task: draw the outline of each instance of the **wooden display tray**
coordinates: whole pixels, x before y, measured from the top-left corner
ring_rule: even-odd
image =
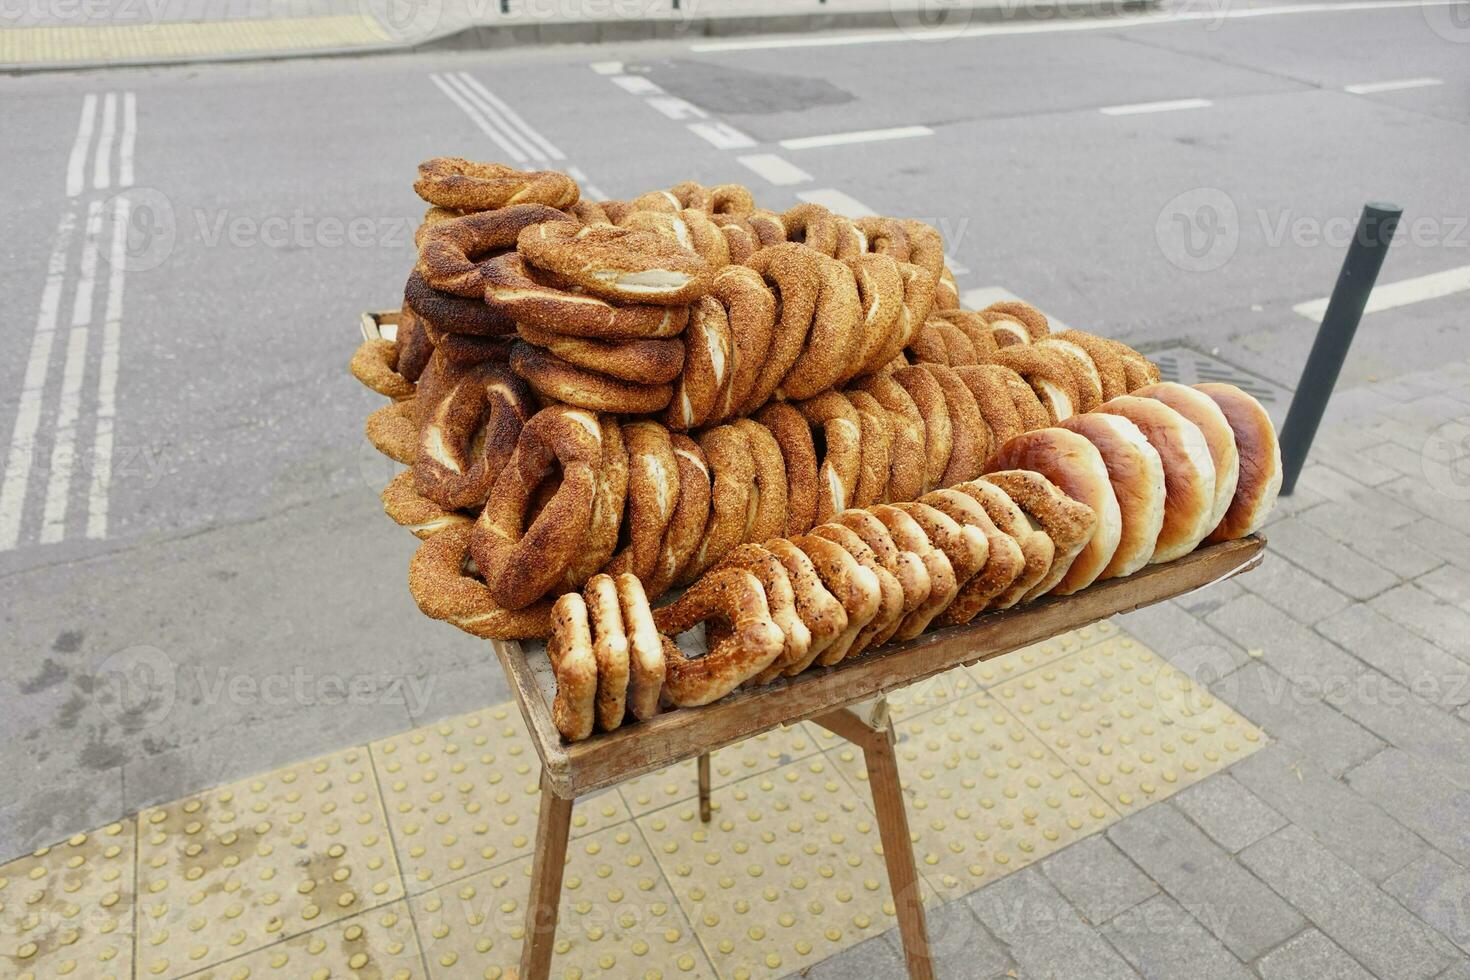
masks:
[[[1046,598],[1021,608],[982,615],[970,624],[927,633],[907,642],[885,646],[830,668],[817,668],[759,687],[739,690],[712,705],[672,710],[577,743],[564,744],[552,721],[551,702],[555,686],[545,653],[512,641],[490,641],[510,684],[542,764],[540,809],[520,973],[521,980],[544,980],[549,976],[573,802],[576,798],[690,758],[698,758],[700,818],[710,820],[709,752],[780,726],[809,720],[862,747],[909,976],[915,980],[932,980],[934,975],[924,921],[924,912],[894,752],[895,737],[883,695],[961,665],[977,663],[1135,609],[1180,596],[1257,567],[1263,559],[1265,539],[1258,536],[1208,546],[1167,564],[1148,566],[1129,577],[1100,583],[1071,596]],[[361,327],[364,338],[391,336],[398,312],[363,313]]]

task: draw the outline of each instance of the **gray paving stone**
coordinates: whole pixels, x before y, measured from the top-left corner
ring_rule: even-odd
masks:
[[[1369,604],[1356,604],[1318,623],[1316,629],[1329,639],[1403,685],[1427,702],[1451,709],[1470,703],[1470,665],[1426,639],[1385,617]]]
[[[1234,853],[1285,825],[1286,820],[1228,773],[1221,773],[1198,783],[1173,797],[1172,802],[1227,851]]]
[[[1316,929],[1308,929],[1260,959],[1255,968],[1263,980],[1373,980],[1372,976],[1347,953]]]
[[[964,898],[984,925],[1005,944],[1022,977],[1061,978],[1086,977],[1092,980],[1115,978],[1136,978],[1137,974],[1092,926],[1083,921],[1078,911],[1059,894],[1036,868],[1023,869]]]
[[[1160,803],[1134,814],[1108,830],[1107,835],[1153,879],[1242,960],[1249,961],[1293,935],[1306,924],[1294,910],[1248,872],[1168,803]]]
[[[1147,980],[1250,980],[1251,972],[1185,910],[1166,895],[1159,895],[1123,913],[1104,928],[1103,933]]]
[[[1445,602],[1463,609],[1470,609],[1470,571],[1456,566],[1447,564],[1418,578],[1415,584]]]
[[[1406,583],[1374,599],[1371,605],[1385,615],[1418,634],[1437,643],[1464,660],[1470,661],[1470,612],[1442,600],[1433,594],[1412,583]]]
[[[67,838],[80,827],[90,828],[108,824],[127,811],[124,800],[123,767],[116,766],[100,772],[48,773],[40,788],[12,797],[7,790],[5,802],[0,803],[0,864]],[[13,773],[7,773],[7,781],[14,787]]]
[[[1118,626],[1167,659],[1178,670],[1184,671],[1196,679],[1207,679],[1209,672],[1228,672],[1227,665],[1239,666],[1247,661],[1246,651],[1176,603],[1166,602],[1152,605],[1115,618]]]
[[[1263,728],[1273,738],[1288,743],[1336,775],[1369,758],[1384,747],[1384,741],[1322,700],[1319,692],[1302,690],[1264,663],[1254,661],[1209,686],[1211,692]]]
[[[1309,831],[1333,853],[1368,878],[1380,882],[1426,853],[1426,845],[1371,800],[1355,792],[1310,759],[1300,757],[1290,746],[1277,743],[1244,760],[1231,769],[1231,775],[1288,821]]]
[[[1434,512],[1421,510],[1400,497],[1397,489],[1407,478],[1400,477],[1378,488],[1363,487],[1343,472],[1326,466],[1317,465],[1303,468],[1298,484],[1300,489],[1305,483],[1311,490],[1327,500],[1343,504],[1352,504],[1367,512],[1380,514],[1382,522],[1394,528],[1408,524],[1420,516],[1437,516]]]
[[[1394,896],[1416,915],[1459,946],[1465,952],[1470,953],[1470,871],[1441,854],[1432,852],[1383,883],[1384,890]]]
[[[1470,957],[1461,960],[1439,975],[1435,980],[1470,980]]]
[[[1301,520],[1375,564],[1402,578],[1413,578],[1436,567],[1442,562],[1437,556],[1405,540],[1398,530],[1387,526],[1373,514],[1354,505],[1329,503],[1304,513]]]
[[[1417,514],[1437,520],[1464,534],[1470,534],[1470,509],[1464,500],[1451,497],[1439,492],[1421,476],[1415,477],[1406,476],[1383,485],[1382,492],[1404,503],[1394,506],[1411,508]]]
[[[1090,835],[1044,861],[1041,866],[1046,878],[1093,924],[1102,924],[1120,913],[1157,894],[1158,888],[1103,835]]]
[[[931,953],[937,976],[942,980],[996,976],[1014,966],[1004,947],[976,918],[970,905],[961,899],[937,907],[926,909],[926,921]],[[898,930],[894,928],[883,935],[894,949],[902,964],[902,941]],[[907,975],[902,969],[894,977]]]
[[[1214,583],[1206,587],[1176,598],[1170,602],[1195,617],[1202,617],[1240,594],[1243,589],[1241,583],[1244,579],[1256,577],[1260,572],[1259,568],[1249,573]]]
[[[1373,801],[1439,850],[1461,864],[1470,867],[1470,791],[1459,787],[1441,777],[1435,768],[1400,750],[1391,748],[1347,773],[1344,778],[1354,791]]]
[[[798,974],[789,974],[789,980],[802,976],[808,980],[852,980],[857,977],[866,977],[898,980],[906,975],[905,962],[885,934],[867,940],[819,962]]]
[[[1406,539],[1421,548],[1462,569],[1470,569],[1470,536],[1430,517],[1424,517],[1402,528]]]
[[[1335,588],[1353,598],[1365,600],[1396,586],[1401,577],[1386,569],[1377,559],[1371,559],[1323,533],[1319,528],[1307,522],[1307,514],[1274,525],[1269,539],[1273,547],[1300,565],[1311,570]],[[1329,503],[1312,510],[1311,515],[1336,505]],[[1339,506],[1333,513],[1342,512]]]
[[[1385,442],[1360,450],[1361,457],[1368,460],[1380,469],[1386,468],[1408,477],[1423,477],[1423,455],[1415,450],[1394,442]]]
[[[1354,697],[1333,700],[1333,707],[1379,737],[1433,765],[1442,776],[1465,788],[1470,788],[1470,727],[1461,719],[1419,699],[1410,690],[1376,671],[1359,679]]]
[[[1401,980],[1432,977],[1453,961],[1445,949],[1448,944],[1371,882],[1338,859],[1300,827],[1288,826],[1241,852],[1240,860],[1372,973]]]
[[[1341,471],[1351,472],[1355,480],[1370,487],[1385,483],[1402,474],[1398,468],[1383,463],[1368,454],[1368,448],[1333,439],[1325,439],[1313,442],[1310,455],[1316,461]],[[1378,443],[1377,445],[1397,445],[1394,443]],[[1365,433],[1366,438],[1374,437]]]
[[[1308,626],[1348,606],[1352,600],[1290,561],[1272,543],[1266,558],[1256,570],[1237,577],[1242,588],[1264,599],[1301,623]]]
[[[1366,669],[1362,663],[1335,645],[1255,595],[1244,595],[1208,616],[1206,622],[1246,649],[1261,649],[1263,661],[1308,692],[1318,692],[1355,677]]]

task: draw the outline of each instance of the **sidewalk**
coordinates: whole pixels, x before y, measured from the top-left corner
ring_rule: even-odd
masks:
[[[972,23],[1114,15],[1151,4],[1147,0],[903,0],[244,0],[0,0],[0,71],[11,72],[412,51],[489,49],[531,45],[809,31],[828,29],[958,30]]]

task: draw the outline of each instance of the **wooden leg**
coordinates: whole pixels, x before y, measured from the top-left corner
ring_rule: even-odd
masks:
[[[712,814],[711,802],[710,767],[710,753],[701,753],[698,757],[697,764],[699,807],[700,820],[705,823],[710,822]]]
[[[540,803],[530,888],[526,913],[526,924],[520,968],[520,980],[546,980],[549,975],[558,917],[558,909],[567,849],[573,801],[555,796],[543,772],[540,789]]]
[[[892,730],[885,719],[882,730],[876,731],[862,743],[867,771],[909,976],[913,980],[933,980],[934,975],[926,928],[922,893],[911,846],[910,833],[897,769]]]

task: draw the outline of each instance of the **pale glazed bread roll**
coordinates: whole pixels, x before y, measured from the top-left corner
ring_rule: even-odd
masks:
[[[1209,396],[1222,410],[1234,434],[1239,460],[1239,477],[1233,500],[1224,517],[1206,539],[1212,542],[1246,537],[1262,526],[1274,505],[1282,482],[1282,467],[1277,436],[1267,412],[1255,398],[1234,385],[1219,383],[1196,384],[1195,389]]]
[[[1160,382],[1134,391],[1133,395],[1159,400],[1173,408],[1200,428],[1207,441],[1215,468],[1216,481],[1211,516],[1211,528],[1217,526],[1229,508],[1236,492],[1239,469],[1239,457],[1232,428],[1220,407],[1206,394],[1176,382]]]
[[[986,467],[994,470],[1017,469],[1033,470],[1045,476],[1070,497],[1090,507],[1098,516],[1092,535],[1054,590],[1059,595],[1070,594],[1088,586],[1100,576],[1112,560],[1121,538],[1122,516],[1105,463],[1097,447],[1081,435],[1066,429],[1052,427],[1025,433],[1006,442]]]
[[[1099,407],[1098,412],[1123,416],[1134,423],[1158,452],[1164,469],[1166,492],[1165,516],[1151,563],[1165,562],[1189,553],[1199,544],[1215,525],[1211,518],[1214,501],[1215,471],[1208,444],[1199,427],[1163,402],[1129,395],[1113,399]]]
[[[1120,540],[1112,559],[1098,578],[1105,579],[1129,575],[1146,565],[1152,556],[1165,518],[1166,488],[1162,462],[1158,453],[1135,424],[1122,416],[1103,413],[1088,413],[1065,420],[1059,425],[1086,437],[1101,453],[1121,512],[1122,528]]]

